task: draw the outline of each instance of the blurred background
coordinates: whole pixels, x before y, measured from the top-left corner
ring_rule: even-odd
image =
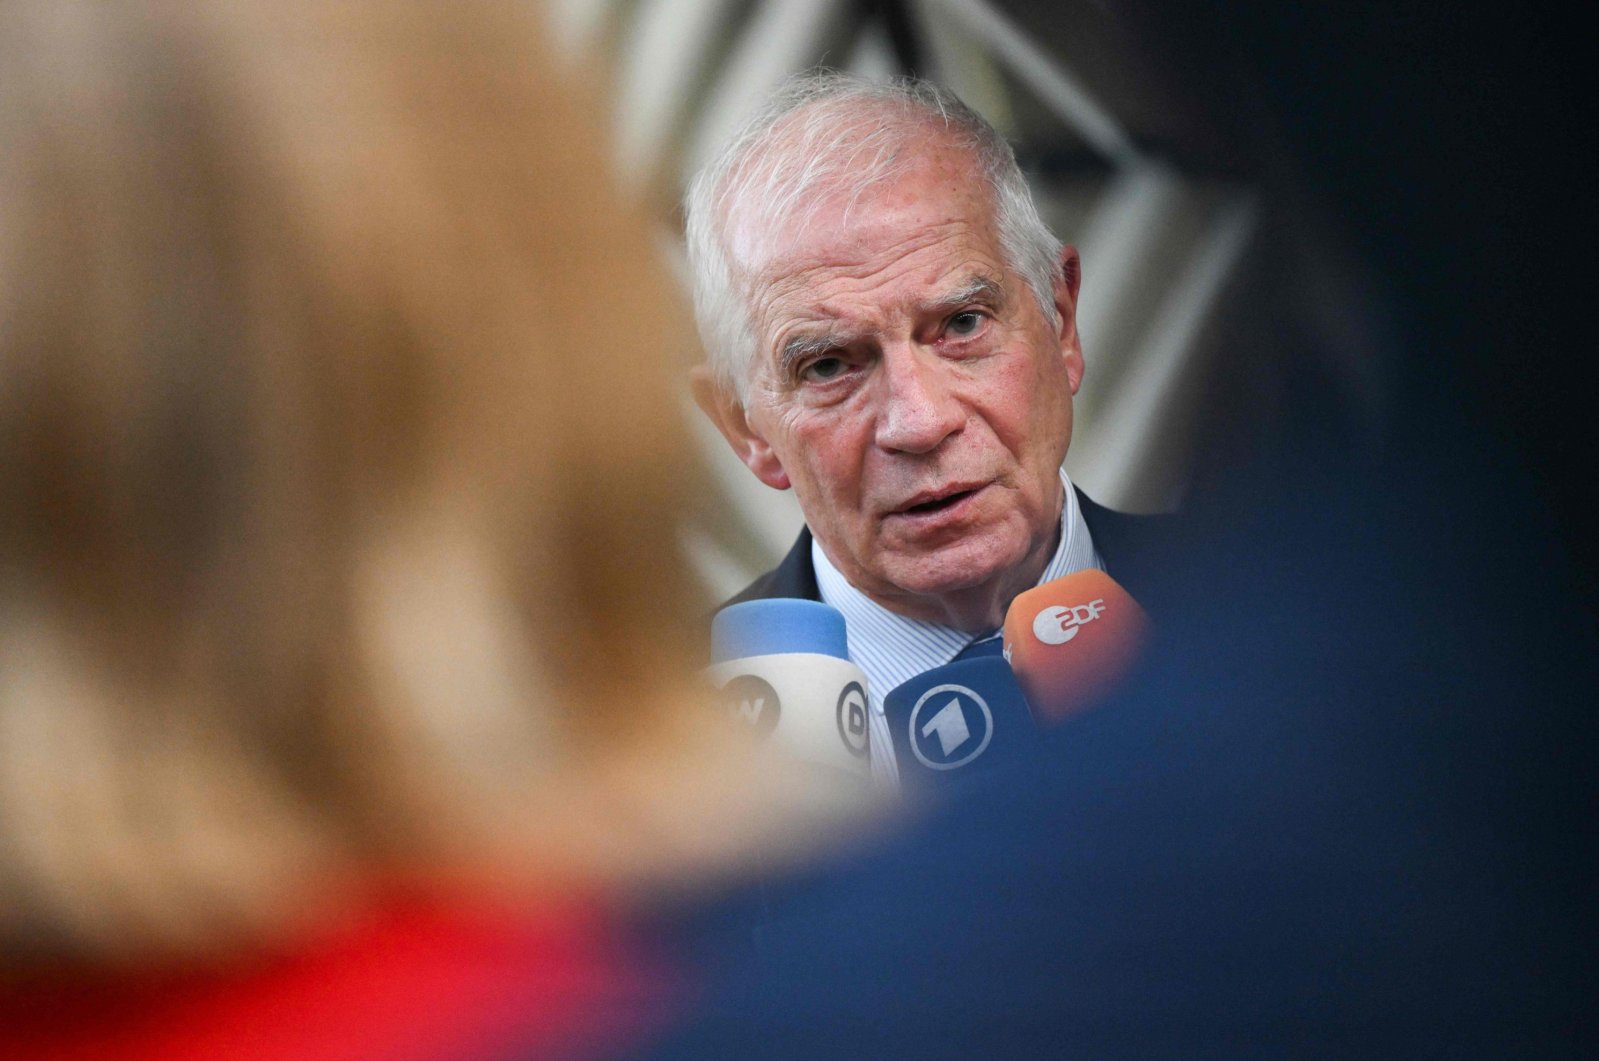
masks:
[[[1575,85],[1581,57],[1557,14],[1417,3],[1340,5],[1328,12],[1259,2],[1204,7],[1126,0],[551,0],[560,49],[605,72],[616,97],[615,148],[623,173],[651,202],[669,252],[680,262],[681,188],[764,94],[791,73],[821,64],[872,75],[919,74],[951,87],[1012,139],[1048,222],[1083,254],[1085,281],[1079,312],[1088,366],[1066,469],[1096,501],[1130,512],[1172,511],[1210,478],[1295,434],[1375,451],[1409,428],[1415,405],[1438,400],[1474,419],[1485,453],[1519,465],[1547,507],[1546,518],[1588,601],[1593,600],[1595,522],[1587,402],[1595,372],[1583,347],[1579,289],[1594,209],[1578,175],[1590,152],[1591,99]],[[802,520],[793,498],[758,485],[684,399],[716,491],[684,538],[707,590],[719,600],[777,561]]]

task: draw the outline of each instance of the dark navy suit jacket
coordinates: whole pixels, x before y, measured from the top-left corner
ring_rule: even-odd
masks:
[[[1243,489],[1184,513],[1182,547],[1163,557],[1155,641],[1144,665],[1114,701],[1046,733],[1033,761],[994,777],[898,837],[884,838],[812,875],[775,880],[714,910],[697,937],[708,984],[692,1020],[651,1047],[652,1058],[927,1058],[1586,1057],[1594,1044],[1595,950],[1587,916],[1595,889],[1591,808],[1599,655],[1595,631],[1515,499],[1515,483],[1482,474],[1447,480],[1436,471],[1452,450],[1434,460],[1296,474]],[[781,909],[781,923],[751,950],[728,930],[742,904]],[[1495,520],[1467,519],[1486,495],[1504,503]]]

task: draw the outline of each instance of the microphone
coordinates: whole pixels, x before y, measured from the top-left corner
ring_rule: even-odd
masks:
[[[785,598],[746,601],[721,609],[711,623],[712,663],[704,673],[718,691],[722,706],[736,723],[747,725],[758,739],[772,742],[799,759],[835,768],[864,779],[870,776],[866,676],[848,657],[845,624],[842,613],[822,602]]]
[[[1052,723],[1100,702],[1131,669],[1148,637],[1149,623],[1144,611],[1120,585],[1098,569],[1086,569],[1041,585],[1016,597],[1008,610],[1003,629],[1004,653],[1040,723]]]
[[[912,678],[886,694],[885,713],[902,782],[933,787],[949,785],[1016,760],[1037,742],[1037,727],[1021,689],[1008,664],[996,654],[955,661]]]

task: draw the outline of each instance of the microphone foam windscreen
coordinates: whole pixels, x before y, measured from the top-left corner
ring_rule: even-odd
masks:
[[[1003,627],[1004,651],[1039,722],[1053,722],[1102,701],[1134,665],[1148,636],[1148,618],[1133,598],[1103,571],[1088,569],[1057,579],[1021,594],[1012,602]]]
[[[848,659],[846,627],[841,613],[825,603],[794,598],[770,598],[743,602],[723,608],[713,617],[711,629],[711,664],[716,664],[735,659],[797,653],[832,656],[841,659]]]

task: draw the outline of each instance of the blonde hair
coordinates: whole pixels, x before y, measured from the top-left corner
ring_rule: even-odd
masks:
[[[700,601],[674,552],[673,526],[695,484],[669,393],[679,345],[692,334],[647,249],[649,227],[609,181],[595,107],[538,60],[542,29],[525,3],[276,0],[272,4],[43,1],[0,5],[0,502],[0,949],[14,966],[32,956],[190,954],[277,932],[377,880],[499,877],[520,887],[694,863],[740,830],[715,824],[743,760],[723,755],[679,681]]]

